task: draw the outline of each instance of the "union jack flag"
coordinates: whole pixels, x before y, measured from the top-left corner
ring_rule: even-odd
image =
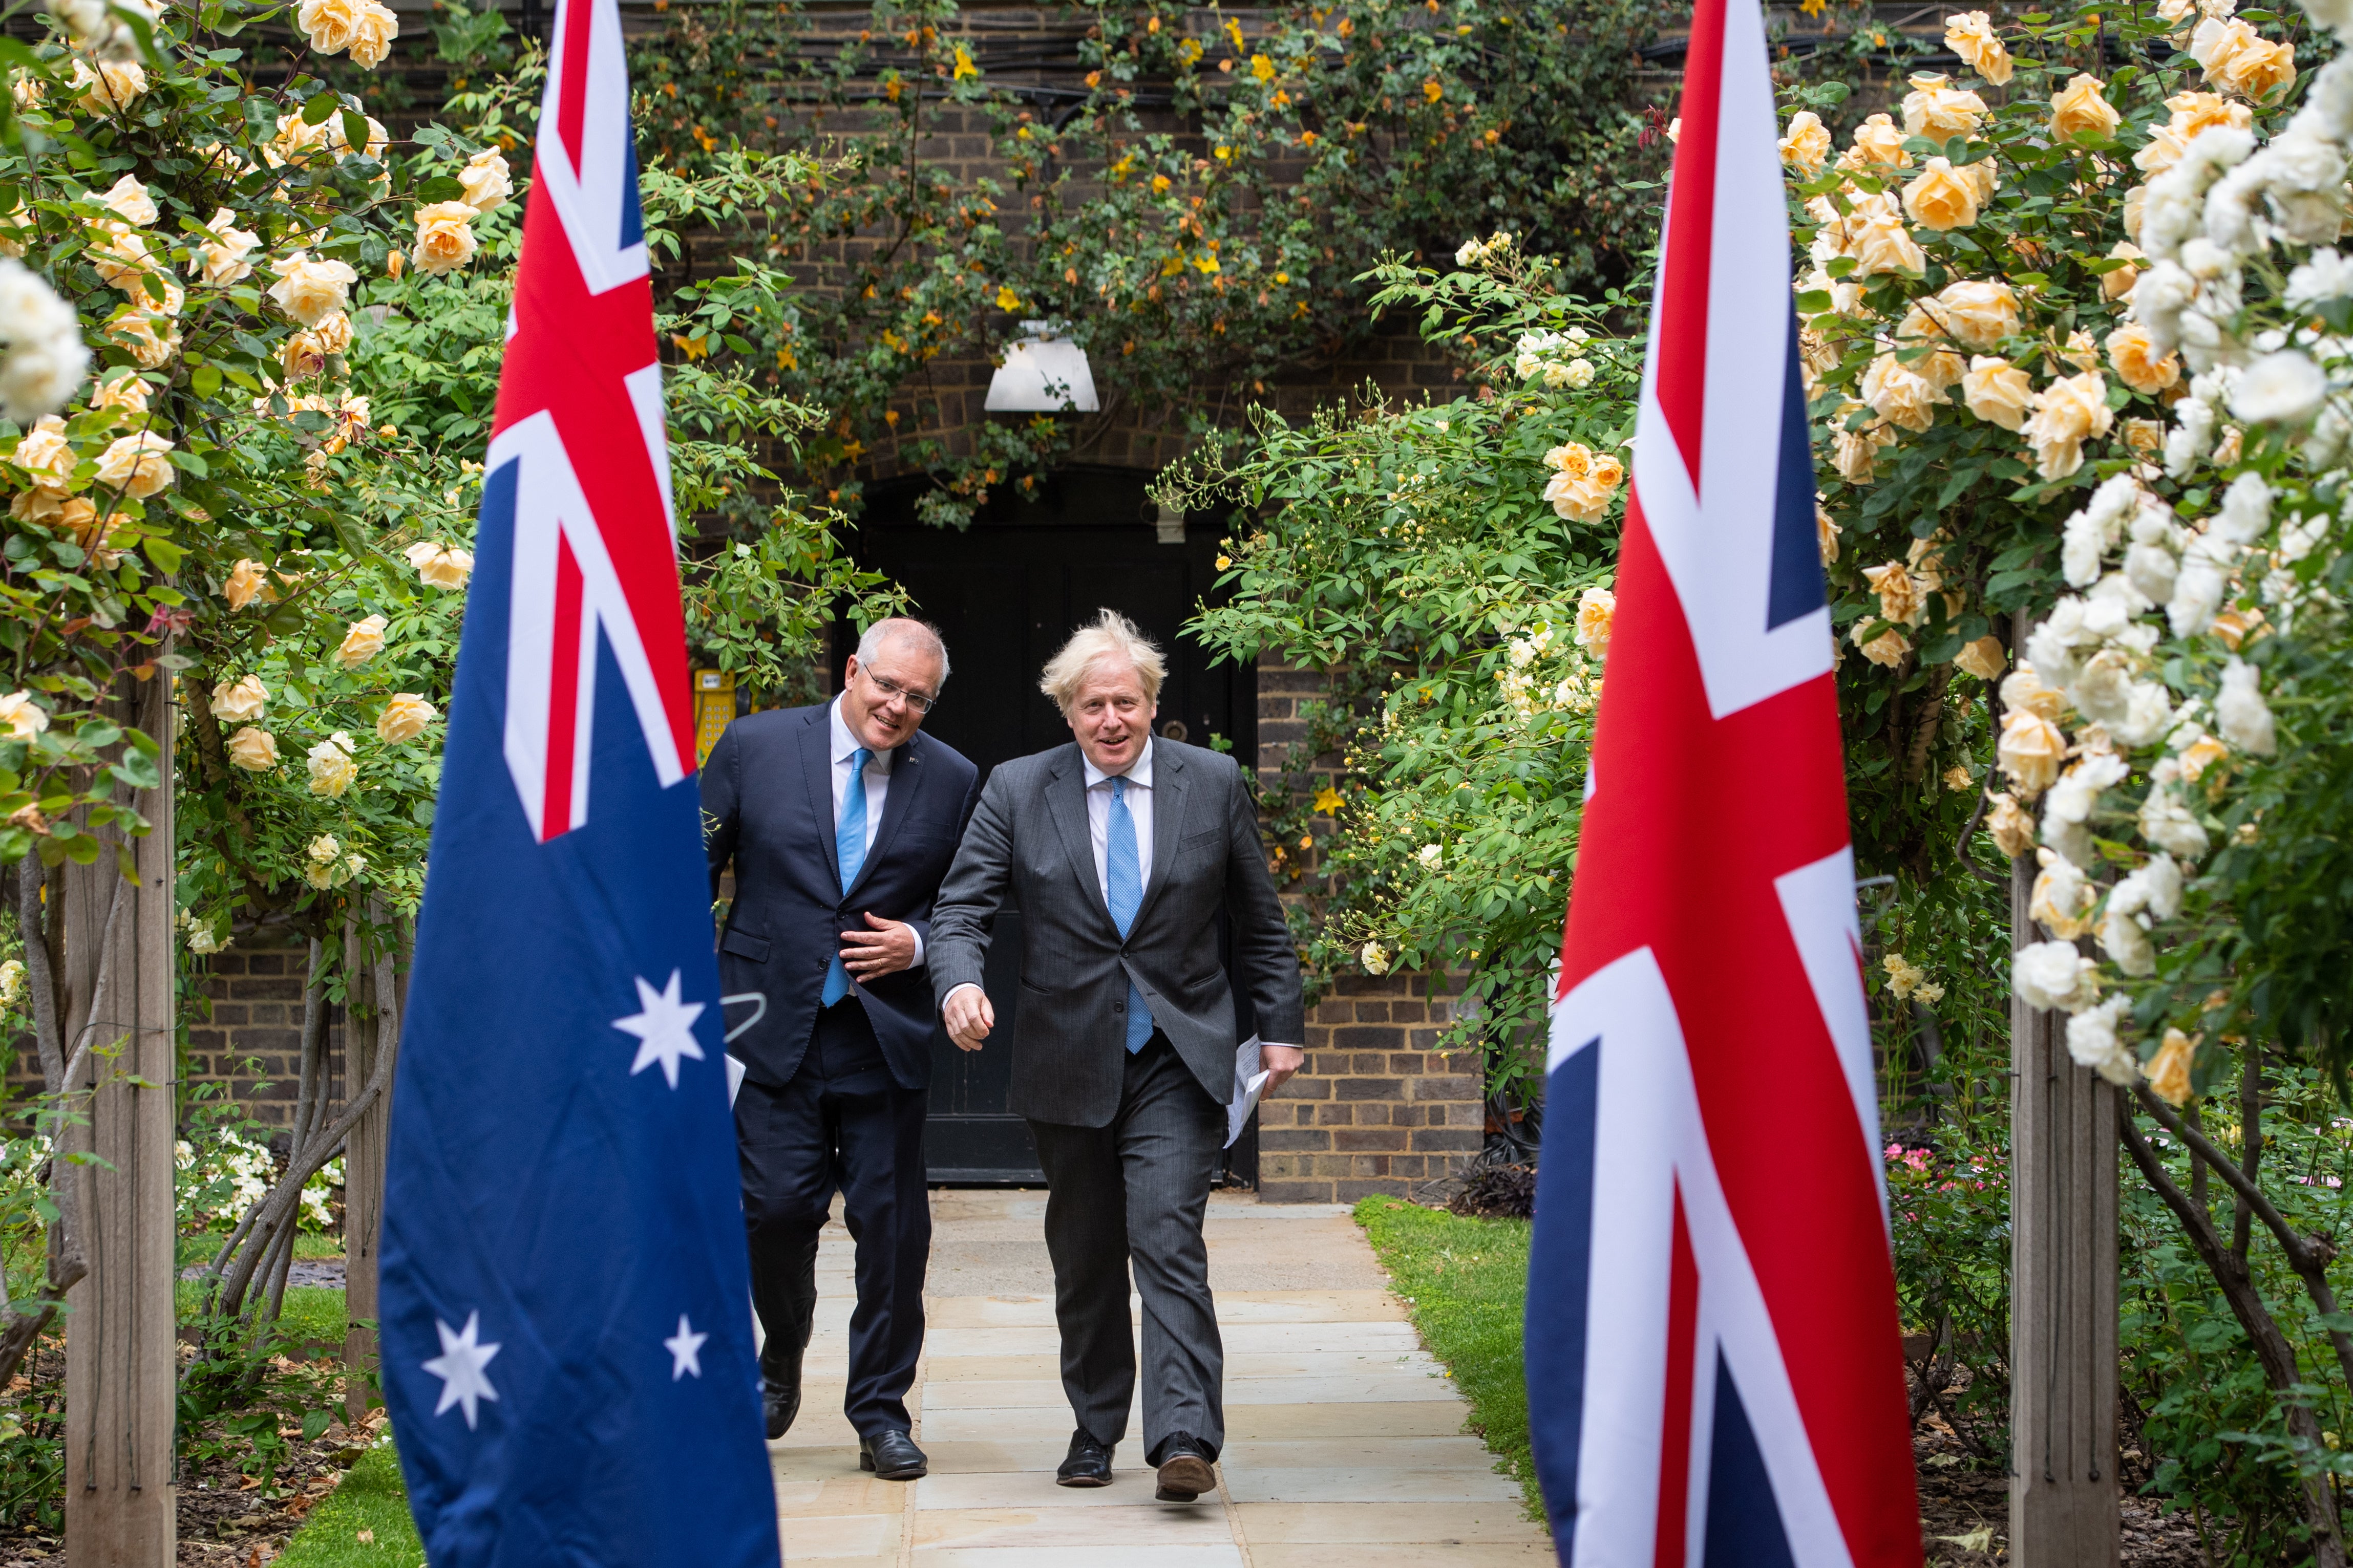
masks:
[[[562,0],[522,233],[522,252],[491,442],[395,1093],[381,1258],[383,1374],[413,1511],[436,1567],[774,1568],[780,1560],[772,1482],[762,1439],[748,1279],[694,771],[693,736],[660,393],[617,0]]]
[[[1701,0],[1694,15],[1616,589],[1618,597],[1550,1037],[1546,1134],[1528,1295],[1526,1363],[1536,1463],[1563,1564],[1631,1568],[1881,1568],[1921,1560],[1833,679],[1833,641],[1815,529],[1815,489],[1785,258],[1790,253],[1759,0]]]
[[[528,817],[543,842],[580,826],[588,819],[598,638],[607,641],[659,779],[666,786],[694,772],[693,720],[676,576],[675,537],[648,261],[641,226],[622,37],[615,4],[560,5],[523,236],[523,256],[485,476],[484,510],[512,509],[515,545],[503,751]]]

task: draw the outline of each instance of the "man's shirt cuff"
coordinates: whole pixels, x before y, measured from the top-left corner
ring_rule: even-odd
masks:
[[[983,989],[976,983],[965,982],[955,985],[942,1000],[942,1008],[960,992],[966,989]]]

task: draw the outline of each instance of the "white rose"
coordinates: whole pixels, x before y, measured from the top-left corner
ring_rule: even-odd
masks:
[[[49,726],[49,715],[27,691],[21,689],[0,698],[0,725],[6,725],[6,739],[13,742],[28,742]]]
[[[356,778],[356,764],[353,759],[350,735],[336,731],[327,739],[311,747],[307,754],[310,793],[331,796],[342,796]]]
[[[2077,1012],[2093,1005],[2097,994],[2097,965],[2081,954],[2071,942],[2054,941],[2029,944],[2017,950],[2013,959],[2013,991],[2027,1005],[2037,1009]]]
[[[2130,1046],[2118,1038],[2117,1026],[2129,1005],[2129,997],[2120,995],[2070,1018],[2067,1027],[2067,1044],[2070,1057],[2077,1065],[2094,1070],[2105,1081],[2120,1086],[2130,1085],[2137,1076],[2137,1057]]]
[[[2226,740],[2250,754],[2271,755],[2276,751],[2275,721],[2262,695],[2258,670],[2233,655],[2225,667],[2214,707],[2217,726]]]
[[[2313,416],[2328,394],[2327,375],[2305,354],[2294,350],[2283,350],[2262,358],[2247,368],[2231,397],[2232,412],[2251,423],[2300,424]]]
[[[2178,766],[2169,760],[2159,765],[2158,782],[2153,784],[2138,812],[2138,823],[2144,837],[2168,853],[2193,862],[2202,858],[2211,845],[2205,829],[2187,808],[2170,780],[2164,776],[2168,766],[2178,777]]]

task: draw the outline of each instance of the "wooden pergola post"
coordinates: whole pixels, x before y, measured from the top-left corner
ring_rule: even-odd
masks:
[[[90,1273],[67,1296],[66,1537],[74,1568],[170,1568],[177,1557],[174,1429],[177,1365],[174,1311],[175,973],[170,684],[160,675],[142,683],[124,679],[116,697],[118,714],[162,743],[163,788],[138,791],[137,805],[154,827],[132,846],[138,881],[124,881],[111,845],[92,866],[67,868],[63,879],[64,1042],[69,1058],[82,1050],[68,1087],[90,1091],[83,1124],[68,1130],[62,1142],[99,1156],[76,1171]]]
[[[376,1334],[371,1326],[378,1317],[378,1258],[391,1100],[388,1087],[363,1113],[347,1136],[345,1146],[345,1284],[347,1321],[345,1420],[355,1428],[368,1409],[368,1379],[376,1356]],[[368,1081],[382,1053],[397,1051],[403,995],[400,971],[405,943],[395,940],[386,950],[353,970],[353,1006],[347,1015],[345,1081],[355,1088]]]
[[[2012,998],[2010,1419],[2010,1563],[2013,1568],[2110,1568],[2119,1561],[2119,1489],[2116,1472],[2118,1140],[2115,1093],[2093,1072],[2073,1063],[2065,1048],[2064,1015],[2033,1009]],[[2028,911],[2035,866],[2021,856],[2012,871],[2013,943],[2019,947],[2040,939]]]

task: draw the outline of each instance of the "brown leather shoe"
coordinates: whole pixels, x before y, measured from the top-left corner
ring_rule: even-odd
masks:
[[[1211,1459],[1204,1447],[1187,1433],[1174,1433],[1163,1445],[1157,1473],[1155,1500],[1178,1503],[1193,1503],[1201,1494],[1214,1490],[1217,1485]]]

